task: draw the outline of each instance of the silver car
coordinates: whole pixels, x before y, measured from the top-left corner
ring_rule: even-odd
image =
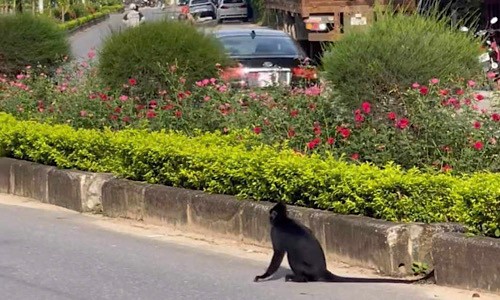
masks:
[[[189,4],[189,11],[193,16],[196,20],[197,17],[201,18],[208,17],[212,17],[212,19],[216,19],[217,17],[217,8],[215,4],[216,2],[213,0],[190,0],[188,6]]]
[[[217,12],[218,17],[217,18],[220,24],[227,19],[240,19],[246,22],[248,21],[248,9],[247,5],[246,0],[219,0]]]

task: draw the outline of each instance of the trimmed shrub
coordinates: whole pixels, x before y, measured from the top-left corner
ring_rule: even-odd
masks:
[[[359,214],[391,221],[460,222],[468,226],[472,232],[500,238],[500,173],[477,173],[472,175],[454,176],[447,174],[424,173],[415,169],[405,171],[390,163],[382,169],[365,163],[357,166],[330,157],[304,156],[291,150],[281,150],[274,147],[262,145],[247,133],[237,132],[225,136],[218,134],[199,134],[192,138],[173,132],[150,132],[143,130],[104,131],[85,129],[76,130],[66,125],[51,125],[28,121],[18,121],[10,115],[0,113],[0,147],[10,157],[32,161],[48,165],[98,172],[111,172],[129,179],[232,195],[257,200],[283,200],[287,203],[330,210],[343,214]]]
[[[49,70],[57,66],[62,62],[62,57],[70,55],[70,46],[67,40],[65,32],[59,28],[55,22],[48,17],[40,16],[34,16],[30,14],[16,14],[14,15],[0,15],[0,74],[16,75],[28,65],[41,65],[45,67]]]
[[[326,79],[332,83],[342,105],[350,109],[355,109],[364,101],[374,101],[383,105],[390,103],[399,104],[400,88],[409,86],[414,82],[425,83],[435,76],[443,81],[461,78],[476,79],[482,71],[478,61],[478,56],[481,52],[478,39],[474,37],[472,32],[465,33],[449,25],[449,19],[432,10],[428,15],[421,15],[417,13],[404,14],[388,13],[377,13],[377,21],[366,30],[349,32],[339,41],[327,48],[323,57],[323,64]]]
[[[119,88],[131,78],[139,79],[138,89],[142,94],[147,95],[158,92],[158,90],[165,89],[169,86],[169,66],[176,66],[186,74],[185,78],[189,84],[198,80],[217,76],[216,64],[226,65],[229,61],[222,46],[214,37],[205,35],[197,30],[194,26],[181,22],[162,21],[149,23],[114,34],[104,43],[101,53],[98,67],[100,76],[106,83],[115,88]]]

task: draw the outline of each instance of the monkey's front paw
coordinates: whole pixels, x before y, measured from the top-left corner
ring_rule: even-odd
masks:
[[[258,282],[262,277],[261,276],[257,276],[254,278],[254,282]]]

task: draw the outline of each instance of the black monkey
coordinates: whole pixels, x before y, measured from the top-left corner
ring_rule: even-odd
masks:
[[[333,282],[369,282],[392,283],[412,283],[429,279],[434,276],[434,270],[422,278],[414,280],[395,279],[359,278],[345,277],[337,276],[327,270],[325,255],[319,242],[310,229],[299,222],[287,216],[287,209],[285,203],[279,202],[270,210],[271,234],[271,238],[274,252],[269,266],[264,274],[255,277],[254,281],[267,278],[276,272],[280,265],[286,252],[287,253],[288,261],[293,273],[286,275],[285,280],[297,282],[320,281]]]

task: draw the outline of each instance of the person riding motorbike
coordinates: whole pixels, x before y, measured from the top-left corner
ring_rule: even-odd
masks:
[[[130,11],[124,15],[123,20],[124,23],[129,27],[134,27],[139,25],[145,21],[145,19],[144,15],[140,12],[138,6],[133,3],[129,5]]]

